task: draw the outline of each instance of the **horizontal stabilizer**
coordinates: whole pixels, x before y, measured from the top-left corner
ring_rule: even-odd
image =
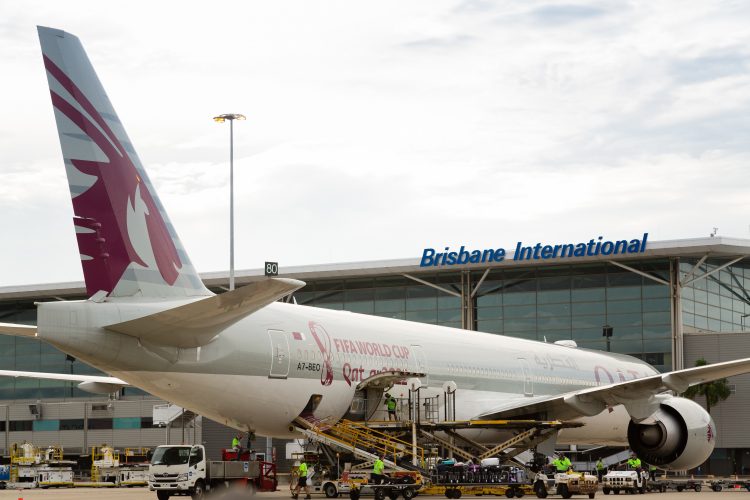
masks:
[[[305,285],[302,281],[284,278],[275,278],[250,284],[232,291],[132,320],[105,326],[106,329],[135,337],[147,344],[168,347],[191,348],[202,346],[207,344],[225,329],[248,315],[289,294]]]
[[[10,335],[14,336],[31,337],[36,337],[37,333],[37,326],[6,323],[0,323],[0,334]]]

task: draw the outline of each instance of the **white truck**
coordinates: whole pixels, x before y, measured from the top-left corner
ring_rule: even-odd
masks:
[[[254,488],[260,473],[259,461],[210,461],[206,459],[205,448],[201,445],[163,445],[156,448],[153,454],[149,468],[148,482],[149,490],[157,492],[158,500],[166,500],[171,496],[190,496],[195,500],[201,500],[207,492],[229,488],[235,485],[244,488]]]

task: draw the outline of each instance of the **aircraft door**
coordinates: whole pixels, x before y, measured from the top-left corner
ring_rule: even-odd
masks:
[[[533,386],[533,380],[530,366],[528,360],[524,358],[518,358],[521,368],[523,376],[524,384],[524,395],[529,397],[534,395]]]
[[[426,374],[426,376],[422,378],[422,382],[424,386],[429,385],[429,375],[426,358],[423,350],[421,345],[410,345],[410,355],[412,362],[410,363],[412,371]]]
[[[289,347],[287,335],[284,331],[268,329],[271,348],[271,365],[269,374],[269,378],[279,378],[286,379],[289,373],[290,361]]]

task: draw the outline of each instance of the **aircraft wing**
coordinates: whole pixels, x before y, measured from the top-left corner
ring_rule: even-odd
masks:
[[[0,334],[16,336],[32,337],[36,337],[37,331],[36,326],[18,324],[6,323],[0,323]]]
[[[112,384],[122,386],[130,386],[127,382],[114,377],[102,376],[80,375],[55,373],[35,372],[7,370],[0,370],[0,376],[22,378],[30,378],[67,381],[80,382],[90,382]]]
[[[667,391],[684,392],[688,387],[723,378],[750,372],[750,358],[736,360],[685,369],[632,380],[573,391],[567,393],[545,396],[520,398],[508,402],[480,415],[479,419],[502,419],[538,413],[547,413],[548,417],[562,419],[596,415],[607,408],[620,404],[624,405],[631,416],[638,420],[651,416],[660,403],[659,394]]]
[[[184,305],[139,318],[106,326],[106,329],[129,335],[149,344],[165,347],[192,348],[206,345],[225,329],[246,316],[291,293],[305,285],[302,281],[284,278],[275,278],[250,284],[234,290]]]

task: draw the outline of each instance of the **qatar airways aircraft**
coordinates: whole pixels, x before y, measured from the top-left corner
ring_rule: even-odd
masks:
[[[202,284],[78,38],[61,30],[39,27],[39,35],[74,211],[74,223],[89,300],[39,303],[37,327],[1,324],[0,333],[35,337],[111,375],[109,378],[7,371],[0,374],[80,381],[82,388],[110,392],[128,384],[238,429],[276,437],[300,436],[291,424],[315,399],[314,416],[340,418],[348,412],[359,384],[382,371],[395,370],[419,374],[424,390],[443,393],[442,384],[456,383],[456,419],[532,416],[550,419],[583,419],[585,426],[561,431],[557,442],[630,445],[646,462],[670,469],[692,468],[706,460],[715,445],[716,431],[710,415],[693,401],[671,395],[699,383],[750,371],[750,358],[661,374],[645,362],[628,356],[488,334],[277,302],[305,284],[294,279],[268,279],[216,296]],[[483,430],[485,442],[499,436]]]

